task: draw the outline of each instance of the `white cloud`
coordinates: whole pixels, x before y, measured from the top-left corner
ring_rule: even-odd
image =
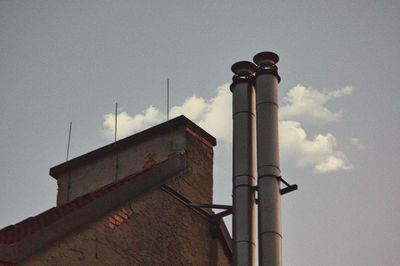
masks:
[[[225,84],[217,88],[217,95],[209,101],[208,110],[204,114],[203,118],[199,121],[198,125],[208,131],[218,139],[228,142],[231,142],[232,138],[232,97],[231,93],[229,89],[229,84]]]
[[[331,172],[339,170],[348,170],[353,168],[353,166],[348,164],[346,156],[341,152],[337,152],[333,155],[329,156],[326,160],[315,166],[315,170],[318,172],[322,173]]]
[[[144,129],[153,125],[161,122],[165,116],[157,108],[150,106],[145,110],[144,114],[139,114],[132,117],[125,112],[123,112],[117,115],[117,138],[119,139],[127,136],[137,131]],[[103,125],[105,128],[105,135],[108,137],[114,137],[115,119],[115,114],[109,113],[104,116],[104,120]]]
[[[180,106],[176,106],[172,107],[169,113],[171,119],[180,115],[185,114],[185,116],[192,120],[197,120],[202,117],[203,114],[207,111],[208,107],[208,105],[204,99],[200,97],[194,95],[189,98],[185,100],[184,104]]]
[[[231,113],[232,99],[231,93],[229,90],[229,84],[225,84],[217,88],[217,95],[210,99],[204,99],[200,97],[192,96],[185,101],[183,105],[179,106],[175,106],[171,108],[170,115],[171,118],[181,115],[185,115],[190,119],[194,121],[200,126],[219,140],[227,141],[230,142],[232,137],[231,129],[232,127],[232,117]]]
[[[331,112],[325,105],[328,101],[351,93],[351,87],[346,87],[342,89],[330,92],[325,91],[319,91],[299,85],[290,90],[284,100],[285,105],[281,108],[280,118],[284,118],[279,123],[281,157],[292,162],[299,167],[310,167],[320,173],[351,169],[352,167],[344,153],[338,149],[335,136],[329,133],[325,134],[318,134],[309,139],[300,122],[292,120],[298,118],[304,119],[309,118],[328,122],[336,120],[341,117],[341,112]],[[171,119],[183,114],[215,137],[221,144],[230,146],[232,138],[232,96],[229,90],[229,84],[225,84],[217,88],[215,97],[205,99],[194,95],[190,97],[181,105],[171,107],[170,114]],[[160,111],[151,105],[143,114],[139,114],[132,117],[125,112],[118,114],[118,139],[161,122],[166,118]],[[103,117],[106,135],[110,138],[114,136],[114,114],[108,114]],[[355,146],[359,141],[354,137],[352,142]]]
[[[336,138],[330,133],[324,135],[320,134],[316,135],[313,139],[308,139],[305,130],[302,128],[300,123],[296,121],[280,121],[279,125],[281,157],[285,158],[286,160],[295,161],[297,166],[302,167],[313,167],[314,171],[322,173],[330,172],[340,170],[348,170],[352,168],[346,156],[343,152],[336,150]]]
[[[316,90],[309,87],[307,88],[301,85],[297,85],[291,89],[283,100],[284,105],[280,109],[280,116],[282,120],[294,119],[298,121],[309,122],[314,123],[321,122],[325,123],[335,121],[341,118],[343,111],[341,110],[334,112],[328,109],[325,105],[328,102],[332,100],[352,93],[352,88],[348,86],[341,89],[329,92],[325,88],[321,91]]]

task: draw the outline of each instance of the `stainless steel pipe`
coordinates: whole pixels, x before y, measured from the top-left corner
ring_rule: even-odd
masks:
[[[259,265],[266,266],[278,266],[282,265],[282,242],[281,219],[280,181],[278,178],[280,174],[279,149],[278,126],[278,84],[280,80],[276,65],[279,59],[277,54],[270,52],[263,52],[254,56],[253,60],[258,67],[255,73],[256,108],[257,120],[256,124],[257,130],[257,169],[258,175],[257,179],[258,183],[258,215]]]
[[[253,72],[257,69],[253,63],[245,61],[241,61],[232,65],[231,70],[235,73],[231,87],[230,86],[233,96],[233,196],[233,216],[233,264],[238,266],[255,265],[255,206],[254,187],[256,182],[255,177],[255,101],[253,81]]]

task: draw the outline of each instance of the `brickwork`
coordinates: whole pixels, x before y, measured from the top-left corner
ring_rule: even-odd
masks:
[[[212,158],[213,151],[212,146],[199,138],[190,131],[186,131],[186,152],[188,159],[188,169],[191,174],[183,176],[174,179],[170,186],[181,193],[184,196],[193,202],[202,203],[212,203],[213,191],[213,156]]]
[[[210,223],[207,219],[178,201],[170,195],[158,188],[148,193],[136,201],[130,202],[111,212],[91,224],[34,255],[22,263],[22,265],[143,265],[230,265],[229,259],[219,238],[212,238],[210,231]],[[127,213],[124,218],[121,213]],[[109,226],[111,221],[114,226]]]

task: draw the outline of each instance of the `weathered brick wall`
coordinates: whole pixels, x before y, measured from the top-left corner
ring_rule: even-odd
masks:
[[[220,239],[221,240],[216,243],[218,243],[217,250],[217,261],[215,265],[224,265],[222,266],[228,265],[232,265],[232,260],[231,255],[228,255],[226,251],[226,248],[222,242],[224,240]]]
[[[31,257],[22,264],[25,265],[93,265],[97,264],[106,265],[230,265],[222,246],[220,239],[212,239],[209,221],[191,209],[185,206],[167,193],[158,188],[137,200],[124,205],[88,226],[61,240]]]
[[[175,178],[171,183],[170,186],[181,193],[184,196],[193,202],[200,203],[212,203],[213,193],[213,150],[210,144],[196,135],[192,131],[188,130],[186,132],[186,152],[188,159],[188,168],[191,175],[185,175],[179,178]]]

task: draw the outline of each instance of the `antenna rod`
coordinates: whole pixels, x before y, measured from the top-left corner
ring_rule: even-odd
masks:
[[[167,122],[169,119],[169,77],[167,80]]]
[[[68,141],[67,150],[66,160],[67,162],[69,158],[69,154],[70,146],[71,136],[72,122],[70,122],[69,131]]]
[[[70,165],[69,160],[68,162],[69,156],[70,144],[71,138],[72,122],[70,122],[69,129],[68,143],[67,150],[66,161],[68,172],[68,178],[67,195],[67,201],[69,201],[70,196],[71,180],[71,176]]]
[[[116,102],[115,107],[115,131],[114,142],[116,142],[117,136],[117,113],[118,107]]]
[[[117,134],[117,122],[118,106],[116,102],[115,107],[115,129],[114,142],[114,146],[116,146]],[[115,165],[115,180],[117,180],[118,174],[118,166],[119,168],[118,161],[118,151],[116,148],[115,153],[115,160],[116,158]]]

